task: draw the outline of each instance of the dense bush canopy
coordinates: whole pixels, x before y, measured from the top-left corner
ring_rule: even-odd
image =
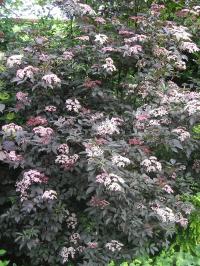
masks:
[[[22,23],[12,37],[6,41],[6,31],[2,38],[6,51],[1,61],[0,110],[2,114],[1,143],[0,159],[2,163],[2,172],[10,166],[9,174],[1,175],[1,196],[2,202],[0,238],[6,249],[11,249],[22,265],[48,265],[53,266],[71,263],[78,265],[106,265],[112,260],[119,262],[124,259],[128,260],[145,253],[154,254],[163,248],[168,247],[173,236],[178,228],[186,228],[188,224],[188,217],[195,207],[181,195],[197,192],[199,185],[200,158],[199,151],[200,126],[199,59],[198,39],[200,7],[192,3],[186,9],[183,1],[167,1],[166,5],[147,1],[141,5],[135,1],[109,1],[110,5],[104,5],[104,1],[91,1],[91,5],[74,0],[58,1],[53,4],[60,7],[69,18],[67,22],[57,22],[47,18],[30,27],[28,23]]]

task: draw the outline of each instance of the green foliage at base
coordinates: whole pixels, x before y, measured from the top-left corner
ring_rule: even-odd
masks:
[[[195,195],[186,196],[182,197],[187,201],[192,203],[195,209],[190,215],[188,227],[185,229],[179,230],[173,243],[168,250],[164,250],[158,255],[153,257],[145,256],[134,259],[132,262],[128,262],[116,263],[113,261],[107,266],[200,266],[200,192]]]
[[[128,262],[124,262],[120,264],[116,264],[112,262],[107,266],[173,266],[199,266],[200,264],[200,247],[198,244],[193,250],[195,251],[193,252],[194,253],[181,251],[177,252],[173,249],[172,249],[168,251],[163,251],[160,255],[155,257],[156,258],[144,257],[136,259],[129,263]]]
[[[1,260],[0,258],[0,266],[6,266],[10,263],[9,262],[8,260]],[[0,249],[0,257],[5,255],[6,253],[7,252],[3,249]]]

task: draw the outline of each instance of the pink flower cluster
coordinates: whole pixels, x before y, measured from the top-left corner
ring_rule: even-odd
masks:
[[[178,139],[183,142],[184,141],[190,138],[190,134],[187,130],[186,132],[186,128],[182,127],[178,127],[178,128],[172,130],[172,133],[174,133],[178,135]]]
[[[130,45],[127,45],[123,46],[124,53],[123,54],[124,57],[127,56],[137,55],[143,51],[142,46],[140,45],[128,46]]]
[[[200,50],[195,43],[189,42],[182,42],[180,45],[180,49],[185,51],[189,51],[187,52],[192,53],[200,51]]]
[[[48,112],[52,113],[57,111],[57,110],[56,106],[52,105],[47,105],[49,106],[46,106],[44,110],[47,112]]]
[[[89,202],[89,205],[93,207],[98,207],[102,209],[103,209],[110,204],[108,201],[101,199],[100,199],[95,196],[93,196]]]
[[[122,184],[126,183],[125,182],[124,179],[120,177],[119,176],[112,173],[108,174],[109,173],[103,173],[101,174],[96,176],[96,183],[98,183],[103,184],[106,188],[107,189],[111,191],[118,191],[123,192],[123,189]]]
[[[170,185],[166,184],[165,186],[164,184],[163,190],[167,192],[169,194],[175,193],[174,192],[174,191],[171,187]]]
[[[96,131],[96,135],[113,135],[114,133],[119,134],[120,132],[118,126],[122,124],[123,121],[119,118],[115,118],[109,119],[107,117],[107,119],[99,124],[94,125],[94,130]]]
[[[24,172],[22,180],[17,182],[16,185],[16,191],[19,192],[20,192],[22,201],[27,198],[28,194],[27,195],[27,191],[32,184],[37,183],[47,183],[48,179],[48,177],[36,170],[30,170],[26,172]]]
[[[64,154],[59,154],[61,155],[57,155],[55,162],[55,163],[60,165],[63,169],[64,167],[64,170],[70,170],[75,164],[79,158],[80,157],[76,154],[75,154],[71,156]]]
[[[11,68],[16,65],[20,65],[22,62],[22,60],[23,56],[21,55],[14,55],[10,56],[7,60],[7,67]]]
[[[95,43],[102,45],[108,41],[108,37],[104,34],[99,34],[95,35],[95,41],[94,39]]]
[[[38,126],[38,127],[33,128],[33,132],[40,137],[46,137],[44,138],[49,137],[50,137],[52,136],[54,132],[52,128],[46,127],[46,128],[42,126]]]
[[[74,56],[74,54],[70,51],[65,51],[62,56],[65,60],[72,60]]]
[[[70,237],[70,242],[74,244],[75,246],[77,244],[80,239],[80,237],[79,233],[73,233]]]
[[[98,146],[93,144],[87,143],[84,145],[86,149],[85,149],[87,156],[87,157],[92,158],[101,157],[103,155],[104,151]]]
[[[143,143],[144,142],[137,138],[131,138],[133,139],[129,139],[128,142],[130,145],[142,145]]]
[[[53,88],[53,86],[59,86],[61,85],[61,81],[59,77],[58,79],[58,76],[52,73],[53,74],[48,74],[42,77],[42,80],[47,87]]]
[[[64,143],[64,144],[59,145],[57,149],[58,152],[62,154],[68,154],[69,152],[69,146],[68,145]]]
[[[80,102],[76,99],[72,100],[73,99],[67,99],[65,103],[66,104],[66,108],[68,111],[72,111],[76,113],[78,113],[82,107],[81,106]]]
[[[103,18],[101,17],[97,17],[93,20],[96,20],[94,21],[100,24],[105,24],[106,22],[107,21]]]
[[[119,167],[124,167],[130,164],[132,162],[126,157],[124,157],[118,154],[114,154],[116,155],[113,155],[111,159],[112,163],[113,164]]]
[[[24,104],[29,104],[30,102],[30,100],[28,98],[28,93],[24,93],[20,91],[16,93],[16,99],[20,102]]]
[[[163,5],[156,4],[152,4],[151,7],[151,11],[152,15],[159,15],[161,11],[162,10],[166,7]]]
[[[162,47],[156,46],[153,48],[153,52],[154,56],[159,57],[168,57],[170,54],[170,50],[169,52],[166,48]]]
[[[89,41],[90,40],[89,36],[85,35],[81,35],[83,36],[79,36],[75,38],[76,40],[85,41]]]
[[[160,162],[158,162],[156,157],[153,156],[149,157],[150,158],[144,160],[141,162],[141,166],[143,166],[144,167],[146,172],[148,173],[153,172],[160,172],[162,170],[162,166]]]
[[[7,124],[3,126],[2,125],[2,130],[5,134],[15,136],[18,131],[22,131],[23,130],[21,126],[19,126],[14,123],[9,123],[11,124]]]
[[[47,200],[52,200],[57,199],[57,192],[54,190],[47,190],[43,193],[42,198],[42,199]]]
[[[62,258],[62,262],[63,264],[69,260],[69,256],[73,259],[75,256],[76,251],[75,248],[71,247],[68,248],[64,247],[61,249],[60,255]]]
[[[46,106],[45,109],[46,112],[56,112],[57,110],[56,106],[50,105],[51,106]]]
[[[29,78],[33,83],[34,79],[34,74],[40,71],[39,70],[39,69],[35,67],[31,66],[28,66],[23,69],[21,69],[17,70],[16,77],[22,80],[25,79]]]
[[[118,34],[119,32],[119,35],[121,35],[125,37],[129,37],[135,34],[133,31],[125,30],[119,30]]]
[[[88,248],[93,249],[97,248],[98,247],[98,243],[96,242],[88,242],[87,244]]]
[[[112,74],[112,72],[115,72],[117,70],[112,59],[113,58],[108,57],[110,58],[107,58],[105,59],[106,63],[102,65],[103,69],[105,69],[105,70],[108,74]]]
[[[79,6],[81,10],[81,14],[84,15],[88,15],[95,16],[96,14],[96,12],[91,8],[92,7],[86,4],[79,3]]]
[[[33,117],[29,118],[27,122],[25,123],[29,126],[35,126],[42,125],[46,125],[48,124],[48,120],[47,122],[46,118],[39,116],[35,117]]]
[[[176,217],[173,211],[171,211],[173,210],[167,207],[162,207],[158,206],[156,207],[152,207],[152,210],[156,211],[155,212],[164,224],[165,223],[175,223],[176,221]]]
[[[111,242],[106,243],[105,247],[109,250],[113,252],[120,251],[124,245],[118,241],[114,240],[109,241]]]
[[[148,37],[146,35],[140,34],[135,34],[133,37],[129,38],[125,38],[124,40],[125,44],[131,44],[137,42],[142,42],[146,41]]]
[[[67,221],[67,227],[70,229],[75,229],[76,227],[78,222],[77,217],[75,213],[71,213],[71,215],[67,218],[66,223]]]
[[[15,162],[19,162],[19,161],[23,160],[23,159],[22,155],[18,155],[17,156],[16,151],[10,151],[10,152],[6,154],[8,160]]]
[[[52,57],[46,54],[42,53],[39,57],[39,61],[40,60],[44,62],[48,62],[51,58]]]

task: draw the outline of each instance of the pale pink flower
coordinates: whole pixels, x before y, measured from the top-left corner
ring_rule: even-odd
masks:
[[[192,53],[200,51],[200,50],[195,43],[189,42],[182,42],[180,45],[180,49],[185,51],[185,50],[189,52],[190,53]]]
[[[105,59],[106,63],[101,66],[106,70],[107,73],[111,74],[111,73],[116,71],[117,70],[112,59],[113,58],[108,57],[110,58],[107,58]]]
[[[28,97],[28,93],[24,93],[20,91],[16,93],[16,99],[20,102],[24,104],[29,104],[30,103],[30,99]]]
[[[94,125],[94,130],[96,131],[96,135],[113,135],[114,133],[119,134],[120,132],[118,127],[118,123],[116,123],[116,121],[107,118],[107,119],[99,124]]]
[[[163,188],[163,190],[167,192],[169,194],[174,193],[173,189],[171,188],[172,187],[166,184]]]
[[[45,109],[46,112],[56,112],[57,111],[57,107],[56,107],[52,105],[48,106],[46,106]]]
[[[17,182],[16,185],[16,191],[21,193],[21,199],[22,201],[27,198],[28,194],[27,195],[27,191],[32,184],[35,183],[47,183],[48,179],[44,174],[39,172],[40,171],[34,170],[30,170],[26,172],[24,172],[22,180]]]
[[[119,30],[118,34],[119,32],[119,35],[122,35],[128,37],[134,35],[134,32],[126,30]]]
[[[95,23],[96,22],[100,24],[105,24],[106,22],[106,20],[104,18],[100,17],[96,17],[95,19]]]
[[[167,207],[152,207],[152,208],[159,217],[163,223],[175,223],[176,221],[176,217],[173,211],[171,211],[173,210]]]
[[[109,241],[111,242],[106,243],[105,247],[111,251],[114,252],[116,251],[120,251],[124,245],[118,241],[114,240]]]
[[[66,60],[72,60],[74,56],[74,54],[70,51],[65,51],[63,54],[63,58]]]
[[[183,142],[184,141],[190,138],[190,134],[187,130],[186,132],[186,128],[182,127],[178,127],[178,128],[172,130],[172,133],[174,133],[178,135],[178,139]]]
[[[8,160],[15,162],[18,162],[22,160],[23,159],[22,155],[18,155],[17,156],[16,151],[10,151],[10,152],[6,154]]]
[[[52,200],[57,199],[57,192],[54,190],[47,190],[43,193],[42,198],[43,199],[48,200]]]
[[[77,217],[75,213],[71,213],[71,215],[67,218],[66,223],[67,221],[67,228],[71,229],[75,229],[77,225],[78,222]]]
[[[151,7],[151,14],[154,15],[159,15],[161,11],[162,10],[166,7],[163,5],[156,4],[152,4]]]
[[[50,136],[49,137],[53,135],[54,132],[53,129],[52,129],[48,127],[46,128],[42,126],[38,126],[38,127],[33,128],[33,132],[37,135],[41,137],[46,137]]]
[[[61,85],[61,81],[59,77],[58,79],[58,76],[54,74],[48,74],[42,77],[42,81],[43,81],[45,86],[52,88],[54,87],[52,86],[59,86]]]
[[[178,213],[176,220],[176,222],[182,226],[183,228],[187,228],[188,223],[188,219],[183,217],[181,213]]]
[[[144,113],[137,113],[136,115],[136,119],[141,122],[142,121],[147,121],[149,119],[150,115],[148,113],[142,112]]]
[[[73,233],[70,237],[70,242],[74,244],[75,246],[77,244],[81,237],[80,237],[79,233]]]
[[[108,37],[104,34],[96,34],[95,37],[95,41],[94,39],[95,43],[101,44],[99,45],[102,45],[108,41]]]
[[[128,143],[131,145],[142,145],[143,143],[144,142],[137,138],[131,138],[133,139],[129,139]]]
[[[200,101],[195,99],[196,100],[192,100],[188,102],[187,103],[184,109],[185,110],[189,113],[190,117],[192,115],[200,112]]]
[[[62,154],[68,154],[69,152],[69,146],[68,145],[64,143],[64,144],[59,145],[57,149],[58,152]]]
[[[29,126],[34,126],[43,125],[47,125],[48,123],[47,119],[43,117],[39,116],[35,117],[33,117],[29,118],[27,122],[25,123]]]
[[[190,12],[190,10],[188,9],[184,9],[180,10],[175,13],[177,15],[175,16],[182,17],[186,17]]]
[[[33,83],[34,79],[34,74],[39,72],[39,68],[37,68],[32,66],[28,66],[23,69],[21,69],[17,70],[16,77],[22,80],[29,78]]]
[[[129,45],[138,41],[141,42],[142,42],[146,41],[148,37],[145,35],[141,34],[137,34],[132,37],[130,38],[125,38],[124,40],[125,44],[129,44]]]
[[[73,259],[75,256],[76,250],[72,247],[68,247],[70,248],[63,247],[61,250],[60,255],[62,258],[62,262],[63,264],[68,261],[69,261],[69,257],[71,257]]]
[[[123,190],[122,186],[121,185],[125,182],[123,178],[119,177],[119,176],[112,173],[108,174],[109,173],[103,173],[101,174],[96,176],[96,182],[104,185],[106,188],[107,189],[111,191],[117,191],[122,192]]]
[[[64,167],[64,170],[70,170],[75,164],[79,158],[80,157],[76,154],[75,154],[71,156],[64,154],[59,154],[61,155],[57,155],[55,162],[55,163],[60,165],[63,169]]]
[[[179,70],[186,70],[186,65],[185,61],[181,60],[177,60],[179,61],[175,62],[175,67]]]
[[[160,162],[158,162],[156,157],[153,156],[149,157],[150,158],[143,160],[141,163],[141,167],[142,165],[145,169],[145,171],[149,173],[150,172],[160,172],[162,170],[162,166]]]
[[[180,26],[172,25],[174,26],[167,27],[167,30],[174,36],[175,36],[178,41],[183,40],[187,41],[191,41],[190,37],[192,36],[191,34],[187,32],[188,30],[188,28],[184,26]]]
[[[44,55],[43,53],[39,55],[39,60],[43,61],[44,62],[48,62],[51,58],[49,55],[45,54]]]
[[[158,57],[163,56],[167,57],[167,55],[168,57],[170,53],[171,52],[166,49],[167,48],[162,47],[156,46],[153,48],[153,54]]]
[[[66,105],[66,107],[68,111],[72,111],[76,113],[78,113],[82,107],[80,103],[77,99],[71,100],[73,99],[67,99],[65,103]]]
[[[116,155],[113,155],[111,159],[112,163],[113,164],[119,167],[124,167],[130,164],[132,162],[126,157],[124,157],[118,154],[114,154]]]
[[[143,51],[142,46],[140,45],[128,46],[130,45],[126,45],[122,48],[125,50],[123,54],[123,56],[128,56],[137,55]]]
[[[104,152],[99,146],[93,144],[87,143],[84,145],[86,149],[85,150],[85,151],[87,155],[87,157],[92,158],[100,157],[102,156]]]
[[[110,46],[106,46],[108,47],[104,47],[100,50],[104,53],[110,52],[114,52],[118,51],[117,48],[112,47]]]
[[[22,131],[23,130],[21,126],[19,126],[14,123],[9,123],[11,124],[7,124],[3,126],[2,127],[2,131],[6,134],[11,135],[15,135],[18,131]]]
[[[88,248],[93,249],[97,248],[98,247],[98,243],[96,242],[88,242],[87,244]]]
[[[89,41],[89,36],[79,36],[75,38],[76,40],[85,41]]]
[[[6,62],[8,68],[11,68],[15,65],[20,65],[22,62],[23,55],[14,55],[10,56],[7,60],[7,64]]]
[[[168,114],[168,111],[162,106],[158,108],[156,108],[150,111],[150,115],[156,117],[160,116],[164,116]]]
[[[81,8],[81,14],[84,15],[88,15],[95,16],[96,14],[96,12],[91,8],[92,7],[86,4],[79,3],[79,7]]]

